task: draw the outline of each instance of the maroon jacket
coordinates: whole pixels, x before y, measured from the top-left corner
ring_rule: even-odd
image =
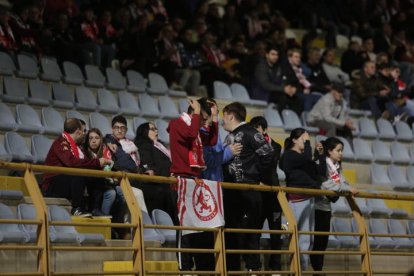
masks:
[[[96,169],[100,169],[100,164],[99,159],[95,158],[91,159],[86,157],[82,159],[77,158],[72,154],[70,145],[66,139],[61,136],[53,142],[53,143],[47,155],[44,165],[77,168]],[[46,173],[43,175],[42,189],[47,190],[51,181],[51,178],[58,174]]]

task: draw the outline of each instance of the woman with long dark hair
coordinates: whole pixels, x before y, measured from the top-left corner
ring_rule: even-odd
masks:
[[[280,165],[281,169],[286,173],[286,184],[288,187],[303,188],[308,188],[319,189],[326,174],[326,160],[323,154],[323,150],[321,144],[317,143],[316,147],[318,150],[318,163],[312,159],[312,151],[309,134],[302,128],[297,128],[292,131],[290,135],[285,141],[285,151],[281,158]],[[313,231],[314,227],[314,196],[303,194],[288,194],[289,203],[297,220],[298,230],[303,231]],[[301,251],[306,251],[312,249],[312,236],[308,235],[299,235],[299,246]],[[308,255],[301,254],[301,266],[303,271],[307,269],[309,257]]]

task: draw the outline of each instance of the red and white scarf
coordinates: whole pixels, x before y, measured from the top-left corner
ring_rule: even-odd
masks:
[[[203,154],[203,150],[201,138],[198,132],[197,138],[192,142],[191,150],[188,153],[189,163],[190,167],[192,167],[199,168],[204,170],[206,167]],[[181,120],[189,126],[191,126],[191,116],[186,113],[184,111],[180,117]]]
[[[333,163],[333,161],[329,158],[327,156],[326,160],[327,166],[327,171],[329,178],[335,182],[335,183],[339,184],[341,176],[339,170],[340,172],[340,164],[338,163]]]
[[[62,135],[63,138],[67,140],[70,146],[71,151],[75,158],[82,159],[84,159],[84,154],[81,149],[76,143],[70,135],[69,133],[65,132],[63,132]]]
[[[171,160],[171,155],[170,150],[166,148],[163,144],[158,141],[155,141],[154,143],[154,147],[155,147],[159,150],[164,154]]]
[[[130,140],[126,138],[118,140],[118,141],[124,151],[125,152],[130,155],[133,160],[134,160],[137,166],[138,167],[140,163],[140,158],[139,154],[138,149],[134,143]]]

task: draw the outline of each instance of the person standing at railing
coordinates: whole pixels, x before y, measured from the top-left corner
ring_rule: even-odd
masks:
[[[68,118],[64,123],[64,132],[53,143],[48,153],[45,161],[45,165],[52,166],[57,166],[75,168],[100,169],[106,165],[111,164],[113,161],[105,158],[87,158],[81,148],[83,142],[85,137],[86,131],[85,125],[78,119],[74,118]],[[71,214],[75,216],[92,216],[85,209],[83,198],[87,178],[80,176],[59,174],[45,173],[43,177],[42,189],[46,197],[59,197],[66,198],[71,201],[72,207]]]
[[[208,101],[205,97],[198,100],[189,99],[189,105],[188,112],[183,112],[179,118],[170,121],[167,131],[169,132],[172,164],[170,171],[174,176],[193,179],[201,177],[201,172],[206,168],[203,156],[203,146],[212,146],[216,144],[218,135],[217,110],[217,105]],[[178,253],[179,263],[179,270],[191,271],[195,261],[196,270],[207,271],[215,270],[214,254],[208,254]],[[213,248],[213,235],[209,232],[192,233],[183,235],[181,230],[178,239],[178,248]],[[206,132],[201,132],[200,128],[212,117],[212,123],[208,128]]]
[[[344,145],[337,137],[330,137],[317,146],[317,151],[323,151],[326,158],[327,172],[327,180],[322,183],[322,189],[335,191],[339,192],[348,191],[354,195],[358,193],[358,189],[349,186],[341,172],[341,163]],[[331,202],[336,202],[339,197],[323,196],[319,196],[315,198],[315,231],[330,232],[331,208]],[[314,235],[314,241],[312,251],[325,251],[327,247],[329,236],[327,235]],[[316,255],[310,255],[310,260],[314,271],[322,271],[324,260],[324,254]],[[314,276],[319,276],[323,274],[314,274]]]
[[[290,136],[285,141],[285,151],[281,159],[280,166],[286,175],[286,183],[287,187],[319,189],[326,175],[326,159],[322,152],[318,152],[318,162],[312,161],[312,149],[310,143],[310,138],[308,132],[302,128],[297,128],[292,130]],[[315,213],[314,208],[314,197],[309,195],[292,193],[288,195],[289,204],[297,220],[297,227],[299,231],[314,231],[314,217]],[[300,251],[309,251],[312,247],[312,235],[299,235],[299,245]],[[308,268],[309,256],[301,253],[300,257],[302,272]]]
[[[245,122],[246,116],[246,110],[245,106],[238,102],[234,102],[224,107],[223,112],[223,126],[229,133],[224,142],[225,145],[240,144],[243,146],[240,154],[234,156],[232,160],[224,165],[224,181],[229,182],[255,184],[262,182],[266,182],[266,176],[272,175],[274,160],[274,151],[272,147],[265,139],[263,135],[250,125]],[[223,192],[226,227],[227,228],[262,229],[262,200],[260,191],[248,190],[239,190],[227,189]],[[234,234],[226,233],[226,249],[235,249],[260,250],[260,234],[252,234],[240,233]],[[249,271],[257,271],[261,269],[260,254],[243,254],[246,267]],[[235,271],[241,269],[240,254],[229,254],[226,256],[227,262],[227,270]]]

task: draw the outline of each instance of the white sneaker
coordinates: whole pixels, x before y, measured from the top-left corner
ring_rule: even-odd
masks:
[[[259,276],[256,274],[250,274],[249,272],[248,276]],[[251,272],[254,270],[250,269],[247,271]]]

